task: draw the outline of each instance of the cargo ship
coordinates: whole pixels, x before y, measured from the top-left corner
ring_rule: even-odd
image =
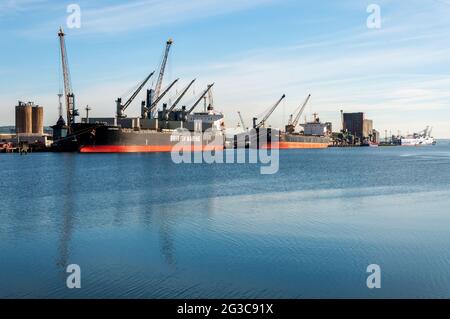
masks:
[[[310,93],[304,102],[290,117],[288,125],[285,128],[285,132],[281,133],[280,136],[279,149],[322,149],[327,148],[331,142],[330,136],[332,131],[331,123],[322,123],[316,114],[314,114],[314,118],[312,122],[307,122],[303,124],[299,124],[300,118],[304,111],[311,97]],[[296,128],[299,125],[304,129],[301,131],[297,133]]]
[[[223,121],[223,115],[218,113],[209,112],[207,113],[196,113],[188,117],[185,121],[179,122],[178,128],[170,128],[175,123],[165,123],[160,127],[146,128],[143,124],[132,127],[128,127],[121,125],[104,125],[92,130],[90,139],[85,139],[86,143],[81,145],[79,149],[80,153],[147,153],[181,151],[189,152],[204,151],[218,151],[224,149],[224,135],[222,131]],[[142,123],[149,122],[137,119],[136,123]],[[157,125],[158,121],[150,121]]]
[[[223,114],[214,110],[211,92],[213,84],[209,85],[190,109],[183,106],[179,109],[174,109],[192,83],[192,82],[169,108],[165,103],[160,111],[154,112],[158,101],[152,102],[153,89],[147,91],[147,102],[142,102],[142,115],[138,118],[127,118],[123,116],[124,105],[122,105],[120,97],[117,101],[117,117],[110,119],[85,119],[84,122],[104,124],[97,127],[90,132],[90,138],[84,138],[79,150],[82,153],[147,153],[181,151],[187,152],[206,151],[216,151],[224,149],[225,141],[224,127],[225,127]],[[202,100],[205,101],[204,112],[193,112]],[[173,86],[169,86],[161,95],[160,100]],[[205,97],[209,93],[209,105]]]
[[[271,149],[327,149],[331,142],[330,138],[326,136],[305,135],[302,133],[290,133],[288,134],[277,129],[265,128],[250,131],[248,138],[250,142],[250,148]],[[242,136],[237,137],[242,141],[244,140]]]
[[[331,123],[322,123],[315,113],[314,116],[314,120],[300,125],[303,129],[303,131],[296,133],[294,127],[292,124],[286,126],[286,131],[280,135],[280,141],[278,147],[281,149],[322,149],[326,148],[330,145],[331,141],[330,135],[332,130]]]
[[[425,146],[436,145],[437,143],[434,137],[431,136],[432,130],[429,126],[421,132],[419,133],[415,133],[406,137],[401,139],[401,145],[404,146]]]
[[[286,96],[284,94],[268,111],[261,121],[258,123],[258,118],[253,118],[253,129],[242,133],[236,134],[234,138],[234,142],[235,148],[241,148],[278,149],[321,149],[328,148],[331,142],[331,134],[332,130],[331,123],[321,123],[319,118],[314,113],[314,121],[299,125],[304,129],[300,132],[296,132],[296,128],[299,123],[300,117],[309,101],[312,95],[308,96],[303,104],[290,117],[289,123],[285,128],[285,133],[278,129],[265,127],[266,122],[271,115],[280,104]],[[240,119],[244,128],[246,126],[239,111]]]

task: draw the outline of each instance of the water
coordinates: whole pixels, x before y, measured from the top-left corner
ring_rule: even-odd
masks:
[[[279,174],[260,176],[260,167],[248,164],[230,165],[174,165],[169,154],[122,155],[43,154],[0,155],[0,297],[39,298],[309,298],[341,297],[372,298],[391,297],[450,298],[450,142],[442,141],[437,147],[417,148],[372,148],[282,151]],[[380,264],[382,272],[382,289],[370,290],[366,287],[367,265]],[[66,266],[70,264],[80,264],[82,289],[66,289]]]

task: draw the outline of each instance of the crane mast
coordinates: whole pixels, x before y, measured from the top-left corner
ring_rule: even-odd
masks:
[[[214,85],[214,83],[209,85],[208,85],[207,89],[204,91],[200,97],[194,104],[187,112],[187,115],[193,112],[193,111],[203,99],[208,93]]]
[[[265,124],[268,119],[279,105],[286,96],[283,93],[283,96],[274,104],[266,115],[261,121],[260,123],[256,124],[257,118],[253,118],[253,125],[255,129],[257,129],[265,126]]]
[[[60,45],[61,61],[63,74],[64,88],[64,92],[66,108],[67,120],[67,125],[69,126],[69,130],[71,130],[72,126],[75,122],[75,117],[79,115],[78,111],[75,107],[75,97],[72,88],[68,63],[67,52],[65,42],[65,34],[61,26],[58,34]]]
[[[304,111],[311,97],[311,94],[309,94],[305,101],[300,108],[299,112],[297,114],[295,117],[295,119],[293,115],[291,115],[289,123],[286,127],[286,132],[291,133],[292,133],[296,130],[295,129],[299,122],[300,118]]]

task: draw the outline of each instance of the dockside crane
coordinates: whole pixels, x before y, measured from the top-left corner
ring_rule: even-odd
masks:
[[[167,120],[168,115],[172,112],[181,101],[182,99],[186,94],[195,82],[197,80],[195,79],[191,81],[182,92],[171,106],[164,115],[164,116]]]
[[[170,50],[171,47],[173,43],[173,39],[169,39],[166,43],[166,46],[164,54],[163,59],[158,77],[158,79],[155,88],[155,99],[159,98],[161,91],[164,76]]]
[[[295,117],[295,119],[293,113],[290,117],[290,119],[288,124],[286,127],[286,132],[288,133],[292,133],[296,130],[295,129],[299,123],[299,121],[311,97],[311,94],[309,94],[305,101],[300,107],[298,112]]]
[[[258,119],[257,117],[253,118],[253,125],[254,129],[258,129],[264,127],[266,122],[275,110],[280,104],[286,96],[286,95],[282,94],[284,95],[271,107],[269,111],[259,123],[257,125],[256,123]]]
[[[194,110],[203,99],[208,93],[214,85],[214,83],[213,83],[209,85],[208,85],[206,90],[204,91],[200,97],[194,104],[187,112],[186,115],[188,115],[194,111]]]
[[[69,128],[69,132],[73,131],[72,130],[72,126],[75,122],[75,118],[79,115],[78,111],[75,105],[75,96],[72,89],[72,85],[70,76],[70,72],[68,62],[67,51],[65,43],[65,34],[62,27],[61,27],[58,34],[60,45],[61,61],[63,74],[64,88],[64,92],[66,108],[67,120],[67,124]]]
[[[122,98],[119,98],[116,100],[117,118],[126,118],[126,116],[124,113],[125,111],[134,100],[149,80],[154,74],[156,72],[152,71],[154,72],[150,73],[138,87],[136,90],[127,101],[126,103],[122,105]]]
[[[152,108],[150,106],[154,104],[154,100],[155,102],[160,96],[164,77],[169,55],[171,47],[173,44],[173,40],[170,38],[166,43],[162,61],[160,66],[158,78],[154,89],[147,90],[147,109],[148,109]],[[147,112],[146,116],[150,117],[152,116],[152,112]],[[143,115],[144,118],[144,114],[141,115]],[[144,113],[144,109],[143,112]]]
[[[248,127],[246,127],[245,123],[240,111],[236,112],[238,113],[241,124],[243,129],[247,131],[248,129]]]

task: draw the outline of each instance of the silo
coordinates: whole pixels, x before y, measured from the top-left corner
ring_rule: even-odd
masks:
[[[16,133],[22,133],[24,130],[24,120],[23,107],[22,102],[19,102],[17,106],[15,108],[15,121]]]
[[[44,129],[43,124],[43,118],[44,114],[43,107],[39,106],[33,106],[32,109],[32,133],[37,134],[43,134]]]
[[[33,104],[29,103],[24,107],[24,117],[25,121],[24,122],[24,127],[25,129],[24,133],[29,134],[33,133],[32,132],[32,105]]]
[[[19,133],[29,134],[32,133],[32,105],[30,104],[26,104],[22,102],[18,102],[20,103],[16,106],[16,132]]]

